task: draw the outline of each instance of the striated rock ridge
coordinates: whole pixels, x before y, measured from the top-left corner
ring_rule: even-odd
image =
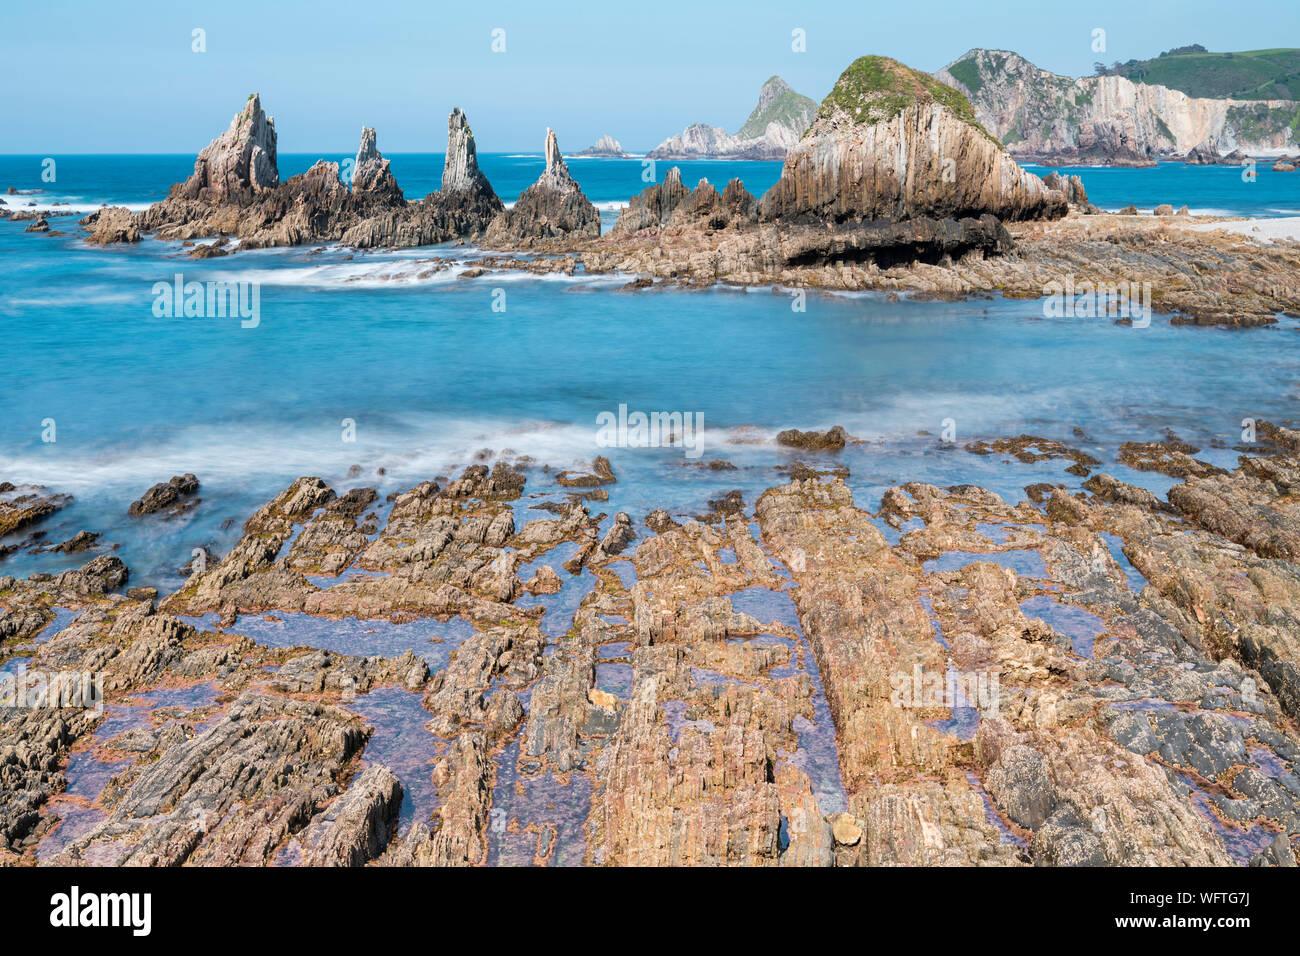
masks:
[[[1054,218],[1066,213],[1066,197],[1047,189],[1040,178],[1022,169],[1002,145],[977,123],[967,98],[925,74],[885,57],[867,55],[849,65],[821,105],[813,125],[787,157],[781,178],[762,200],[761,215],[765,220],[816,221],[835,224],[870,219],[961,218],[991,214],[1005,220]]]
[[[814,101],[793,91],[779,76],[772,76],[762,87],[758,102],[745,124],[734,134],[728,134],[723,127],[695,124],[688,127],[681,133],[666,140],[647,154],[647,158],[672,160],[715,159],[781,160],[798,141],[813,120],[817,107]]]
[[[253,93],[226,131],[199,153],[192,175],[183,183],[173,187],[169,195],[179,198],[198,199],[210,202],[226,202],[248,192],[258,193],[275,187],[279,182],[274,120],[262,110],[259,94]]]
[[[668,228],[680,229],[694,225],[713,230],[752,223],[756,220],[757,202],[738,178],[732,179],[721,194],[705,179],[701,179],[694,190],[684,187],[679,167],[671,167],[662,183],[652,185],[631,200],[611,231],[611,235],[625,236]]]
[[[1194,97],[1164,86],[1135,83],[1122,76],[1072,78],[1047,72],[1011,51],[973,49],[935,74],[939,80],[963,92],[973,104],[977,118],[1018,156],[1065,162],[1149,165],[1159,156],[1183,156],[1201,144],[1217,142],[1216,152],[1238,148],[1257,153],[1277,152],[1292,144],[1300,103],[1287,100],[1241,100]]]
[[[448,138],[441,189],[444,193],[461,192],[483,192],[495,197],[492,187],[478,166],[474,136],[463,111],[457,106],[448,117]]]
[[[538,181],[521,193],[516,203],[493,222],[488,234],[488,240],[511,240],[548,239],[568,236],[597,238],[600,233],[599,211],[584,195],[565,164],[554,132],[548,128],[545,143],[546,166]]]

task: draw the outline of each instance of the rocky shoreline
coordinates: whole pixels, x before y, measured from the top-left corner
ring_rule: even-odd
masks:
[[[529,471],[503,460],[388,496],[301,477],[246,521],[240,542],[170,595],[125,587],[130,571],[112,554],[57,576],[0,577],[0,681],[17,673],[98,675],[101,707],[49,706],[50,684],[24,707],[0,707],[0,863],[11,865],[469,865],[510,863],[832,865],[1293,865],[1300,834],[1300,432],[1265,423],[1233,471],[1211,467],[1175,438],[1124,447],[1122,460],[1183,478],[1163,498],[1095,471],[1099,462],[1062,444],[1026,435],[967,447],[1033,461],[1055,457],[1089,479],[1080,493],[1038,484],[1018,506],[974,485],[891,487],[874,514],[857,505],[842,478],[810,471],[696,521],[657,510],[639,517],[594,513],[579,492],[517,522]],[[841,448],[846,435],[789,431],[796,447]],[[150,502],[198,487],[185,475],[149,490]],[[618,477],[598,460],[591,473],[602,484]]]

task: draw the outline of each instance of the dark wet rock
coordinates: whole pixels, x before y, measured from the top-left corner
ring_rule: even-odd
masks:
[[[50,550],[63,553],[70,553],[83,551],[93,547],[100,537],[99,533],[82,530],[71,538],[52,546]]]
[[[55,494],[42,487],[28,487],[20,488],[6,482],[7,488],[0,492],[0,537],[6,536],[36,523],[67,506],[74,499],[69,495]]]
[[[387,846],[396,829],[402,796],[402,785],[387,767],[375,766],[367,769],[299,834],[298,841],[302,848],[302,864],[310,866],[360,866],[377,857]]]
[[[377,492],[372,486],[352,489],[333,500],[326,507],[329,512],[354,518],[358,516],[372,503],[377,500],[378,496]]]
[[[1014,249],[1014,242],[1004,226],[992,215],[986,214],[978,218],[940,219],[920,217],[898,222],[885,220],[841,224],[831,231],[820,227],[796,226],[782,231],[777,247],[779,259],[788,266],[802,268],[857,263],[885,268],[908,263],[949,264],[969,255],[984,256],[1000,255]]]
[[[691,191],[682,184],[680,168],[674,166],[669,169],[662,183],[656,183],[648,187],[640,194],[632,198],[627,208],[622,211],[610,235],[632,234],[651,229],[658,229],[667,225],[676,210],[690,201]]]
[[[1205,140],[1189,151],[1185,158],[1185,162],[1190,165],[1215,165],[1220,163],[1221,159],[1217,146],[1212,140]]]
[[[744,514],[745,505],[742,491],[732,490],[720,498],[708,500],[708,505],[715,516],[721,516],[725,517]]]
[[[1101,463],[1098,459],[1059,441],[1026,434],[1018,436],[998,439],[990,443],[980,440],[972,441],[965,446],[967,451],[983,455],[995,453],[1012,455],[1020,461],[1029,464],[1052,459],[1066,459],[1073,462],[1066,472],[1086,477],[1092,467]]]
[[[669,530],[681,527],[664,509],[657,509],[647,515],[645,521],[646,526],[657,534],[661,534]]]
[[[1171,507],[1148,490],[1122,482],[1105,473],[1100,473],[1091,477],[1083,484],[1083,488],[1101,500],[1112,503],[1132,505],[1152,511],[1172,511]]]
[[[81,595],[100,594],[119,589],[124,585],[130,572],[120,559],[112,555],[100,555],[79,569],[66,571],[56,577],[56,585]]]
[[[205,243],[195,245],[188,254],[188,258],[199,260],[221,257],[232,254],[233,250],[225,247],[219,242]]]
[[[610,556],[620,554],[636,537],[632,524],[630,516],[622,511],[615,515],[613,524],[600,543],[600,551],[603,555]]]
[[[791,429],[780,432],[776,439],[779,445],[813,451],[840,450],[844,448],[849,437],[844,428],[837,425],[824,432],[806,431]]]
[[[608,483],[612,483],[617,480],[612,470],[612,466],[607,458],[603,456],[597,456],[593,461],[591,472],[561,471],[556,478],[557,483],[565,487],[593,487]]]
[[[1200,449],[1175,439],[1152,442],[1126,442],[1119,447],[1118,460],[1129,466],[1142,471],[1157,471],[1173,477],[1205,476],[1226,474],[1222,469],[1191,457]]]
[[[128,507],[128,514],[136,517],[154,513],[167,509],[175,511],[188,509],[198,502],[192,500],[178,504],[183,499],[196,494],[199,489],[199,481],[194,475],[188,473],[181,476],[173,476],[168,482],[156,484]]]
[[[545,143],[545,168],[540,178],[521,194],[513,207],[504,211],[488,231],[486,242],[515,241],[555,238],[569,236],[597,238],[600,233],[600,217],[595,207],[585,196],[571,175],[559,149],[554,132],[548,128]]]
[[[1285,833],[1279,833],[1272,844],[1265,850],[1251,858],[1249,866],[1264,866],[1293,867],[1297,866],[1296,856]]]

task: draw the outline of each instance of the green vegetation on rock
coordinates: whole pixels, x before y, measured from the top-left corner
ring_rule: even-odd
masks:
[[[1300,102],[1294,105],[1274,108],[1261,103],[1247,106],[1233,106],[1228,110],[1227,120],[1236,130],[1240,139],[1257,140],[1276,135],[1288,127],[1295,133],[1300,130]]]
[[[1099,63],[1097,72],[1104,75],[1120,75],[1136,82],[1176,89],[1195,97],[1247,99],[1300,99],[1300,49],[1283,48],[1238,52],[1215,53],[1193,45],[1164,53],[1157,58],[1114,63],[1109,68]]]
[[[740,138],[757,138],[763,136],[769,124],[774,122],[800,132],[807,128],[817,110],[817,102],[794,91],[778,76],[773,76],[766,81],[759,101],[746,122],[735,135]]]
[[[842,74],[819,108],[818,119],[829,118],[840,110],[856,122],[871,125],[893,119],[909,106],[919,103],[936,102],[985,134],[989,135],[977,121],[970,101],[958,90],[943,83],[926,73],[912,69],[888,57],[871,55],[856,59]]]
[[[972,56],[952,64],[949,70],[952,76],[956,79],[973,95],[977,94],[984,84],[984,80]]]

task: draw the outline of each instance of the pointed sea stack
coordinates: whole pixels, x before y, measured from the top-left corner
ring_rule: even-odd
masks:
[[[447,148],[441,189],[431,193],[412,207],[412,228],[421,238],[419,242],[406,244],[423,244],[433,241],[446,241],[451,238],[475,239],[484,234],[495,218],[503,212],[504,205],[478,166],[474,138],[464,113],[455,107],[449,116]]]
[[[458,106],[449,114],[447,146],[441,188],[442,193],[481,193],[499,202],[489,182],[478,166],[474,136],[463,111]]]
[[[375,129],[370,127],[363,127],[360,141],[351,176],[351,187],[354,197],[362,198],[403,199],[402,191],[390,170],[390,162],[378,151]]]
[[[894,221],[921,218],[956,219],[990,214],[1005,221],[1064,216],[1067,206],[1065,195],[1049,190],[1037,176],[1024,170],[998,141],[976,122],[973,109],[963,93],[885,56],[865,56],[850,64],[822,103],[813,124],[787,156],[782,176],[762,201],[761,216],[766,220],[842,223],[884,219]]]
[[[253,92],[231,123],[229,128],[199,153],[192,175],[184,182],[173,187],[170,194],[173,198],[201,200],[214,203],[235,201],[243,194],[259,193],[275,187],[279,182],[275,126],[272,118],[267,116],[261,107],[259,94]]]
[[[600,218],[595,206],[587,199],[571,175],[563,158],[554,132],[548,128],[545,143],[545,168],[538,181],[522,192],[514,206],[497,219],[489,233],[489,240],[518,240],[559,238],[568,236],[597,238],[600,234]]]

